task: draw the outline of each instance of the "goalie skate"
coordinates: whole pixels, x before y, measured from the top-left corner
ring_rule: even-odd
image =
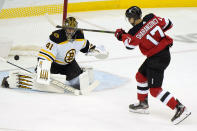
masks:
[[[9,88],[9,83],[8,85],[7,78],[9,77],[4,77],[2,81],[1,86],[5,88]]]
[[[176,125],[183,121],[184,120],[190,115],[191,115],[191,112],[187,110],[188,109],[177,100],[178,104],[175,109],[176,109],[176,113],[175,114],[171,120],[174,125]]]
[[[137,103],[129,105],[129,111],[132,112],[142,114],[149,114],[149,107],[147,99],[143,101],[139,101],[139,103]]]

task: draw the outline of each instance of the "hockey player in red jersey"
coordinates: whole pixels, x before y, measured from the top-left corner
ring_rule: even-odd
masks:
[[[148,102],[148,91],[154,97],[158,99],[169,107],[173,110],[176,110],[175,114],[171,120],[174,124],[178,124],[186,118],[191,114],[184,105],[183,105],[176,99],[174,97],[171,93],[162,89],[162,84],[164,76],[164,72],[170,62],[171,57],[169,49],[173,44],[173,39],[164,33],[172,27],[172,23],[169,19],[157,17],[157,16],[153,14],[149,14],[142,18],[142,12],[140,8],[136,6],[133,6],[127,9],[125,14],[128,20],[133,26],[127,33],[122,29],[117,29],[115,33],[115,37],[119,40],[123,42],[127,49],[133,49],[138,46],[143,55],[147,56],[146,60],[143,63],[136,74],[137,86],[137,94],[139,103],[129,105],[129,109],[131,112],[142,113],[149,113],[148,110],[149,107]]]

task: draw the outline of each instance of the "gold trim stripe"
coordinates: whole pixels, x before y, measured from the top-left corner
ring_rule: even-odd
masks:
[[[47,59],[47,60],[52,62],[54,60],[52,60],[47,56],[39,53],[38,56],[42,57],[46,59]]]
[[[68,40],[60,43],[58,44],[60,45],[67,44],[69,41]],[[84,41],[86,39],[75,39],[75,41]]]
[[[69,41],[68,40],[63,42],[62,42],[57,45],[60,45],[67,44]]]
[[[87,42],[86,40],[85,40],[82,47],[86,47],[85,46]]]
[[[86,39],[75,39],[75,41],[84,41]]]
[[[61,64],[65,64],[67,63],[57,60],[54,61],[57,63]]]
[[[39,50],[49,55],[55,60],[56,58],[56,56],[55,56],[50,52],[43,49]]]

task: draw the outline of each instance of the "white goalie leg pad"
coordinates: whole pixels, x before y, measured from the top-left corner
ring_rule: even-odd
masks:
[[[10,71],[9,76],[7,80],[9,84],[10,88],[23,88],[35,90],[47,92],[60,93],[65,93],[65,89],[66,90],[74,94],[75,95],[79,95],[79,89],[78,92],[73,89],[72,87],[68,86],[57,80],[52,79],[49,85],[45,84],[41,84],[37,82],[36,81],[36,74],[32,74],[21,70],[16,70],[14,71]]]
[[[87,95],[99,85],[99,81],[94,81],[94,77],[93,70],[92,68],[86,68],[86,72],[85,70],[79,77],[80,83],[80,91],[82,95]]]
[[[58,87],[63,89],[65,93],[66,92],[71,93],[75,95],[79,95],[80,93],[80,91],[79,90],[74,88],[59,81],[52,79],[51,82],[51,84]]]
[[[89,83],[89,79],[88,72],[87,71],[83,72],[82,74],[80,74],[79,78],[80,86],[80,90],[84,90],[88,87],[90,82]]]
[[[36,83],[35,77],[36,79],[36,75],[34,74],[29,73],[21,70],[17,70],[15,71],[11,71],[9,74],[9,78],[7,80],[9,84],[10,88],[23,88],[36,90],[50,92],[60,93],[64,93],[64,89],[59,87],[56,85],[51,85],[41,84],[37,82]]]
[[[65,89],[59,86],[57,85],[59,84],[55,84],[51,83],[49,85],[47,84],[41,84],[35,81],[34,88],[36,90],[48,92],[59,93],[65,93]]]
[[[51,62],[47,60],[45,60],[39,59],[37,66],[37,72],[36,81],[41,84],[45,84],[49,85],[50,81],[50,74]]]
[[[51,74],[51,80],[50,84],[54,85],[55,86],[62,87],[60,88],[64,89],[65,92],[70,93],[75,95],[79,95],[80,94],[78,89],[76,89],[69,85],[70,84],[72,83],[67,84],[69,83],[66,83],[66,75],[56,74]]]
[[[25,88],[30,89],[34,88],[34,80],[35,76],[36,75],[32,74],[19,70],[13,70],[15,71],[10,71],[9,74],[9,78],[8,76],[7,82],[9,83],[9,87],[12,88]]]
[[[91,67],[83,67],[83,71],[88,73],[89,83],[90,84],[94,82],[94,77],[93,68]]]

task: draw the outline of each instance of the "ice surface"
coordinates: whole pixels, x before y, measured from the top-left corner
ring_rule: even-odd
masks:
[[[13,90],[0,88],[0,130],[45,131],[61,131],[65,130],[70,131],[142,131],[167,131],[197,131],[197,101],[196,94],[197,90],[196,86],[197,62],[197,36],[196,31],[197,15],[197,8],[164,8],[160,9],[143,9],[144,14],[152,12],[159,16],[170,18],[175,26],[167,33],[175,39],[174,45],[171,49],[172,55],[171,63],[165,72],[165,76],[163,84],[163,88],[169,91],[192,111],[192,115],[177,127],[171,124],[170,120],[174,114],[174,112],[157,100],[149,96],[150,110],[151,114],[147,115],[132,114],[128,110],[128,105],[136,101],[136,89],[135,74],[145,57],[140,54],[139,49],[131,50],[126,50],[122,43],[116,40],[113,34],[96,33],[90,32],[85,32],[85,36],[93,43],[99,45],[103,44],[109,51],[109,58],[103,61],[90,57],[85,57],[82,53],[76,58],[81,65],[85,66],[89,65],[102,72],[110,73],[119,77],[129,79],[130,81],[117,88],[96,91],[87,96],[75,96],[63,94],[59,94],[38,92],[33,92],[22,90]],[[32,44],[40,46],[44,43],[48,36],[55,28],[49,24],[44,17],[27,18],[0,20],[0,36],[9,38],[14,41],[14,45],[22,45]],[[113,10],[111,11],[101,11],[76,13],[68,14],[78,18],[80,28],[100,29],[113,31],[117,28],[121,28],[128,30],[130,26],[125,19],[124,14],[124,10]],[[23,57],[18,61],[14,61],[11,56],[9,60],[24,67],[34,66],[37,58],[27,58]],[[0,65],[0,70],[10,69],[14,67],[1,62]],[[57,15],[52,17],[56,23],[61,23],[61,16]],[[99,78],[105,79],[108,84],[119,81],[115,79]]]

